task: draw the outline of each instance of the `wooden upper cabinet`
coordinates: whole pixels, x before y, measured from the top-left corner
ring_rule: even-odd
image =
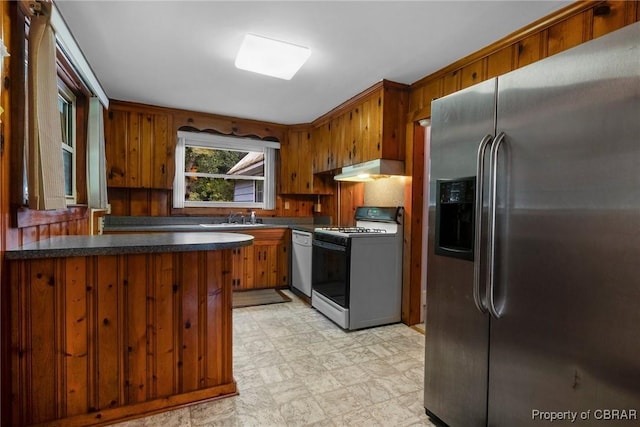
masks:
[[[299,146],[298,142],[299,132],[293,131],[288,131],[286,140],[281,142],[280,151],[280,160],[278,186],[278,192],[281,194],[289,194],[294,193],[297,187],[298,150]]]
[[[111,187],[172,189],[174,162],[174,148],[171,142],[170,129],[170,118],[168,114],[158,113],[127,108],[120,109],[114,104],[106,114],[105,127],[105,137],[107,168],[107,185]]]
[[[408,106],[408,87],[403,85],[397,84],[389,85],[385,84],[380,92],[377,102],[371,106],[370,118],[380,120],[381,125],[377,125],[377,121],[372,121],[370,131],[374,137],[369,144],[372,149],[373,155],[362,159],[364,161],[381,158],[386,159],[401,160],[405,160],[405,140],[406,118]]]
[[[318,161],[318,157],[312,150],[312,142],[311,127],[305,129],[289,130],[287,134],[287,142],[281,143],[280,154],[281,163],[280,166],[280,176],[278,186],[280,194],[330,194],[331,192],[324,182],[321,177],[314,175],[314,164]]]
[[[383,80],[320,119],[323,124],[316,127],[312,133],[314,168],[314,172],[326,172],[350,165],[381,158],[399,160],[404,160],[406,114],[408,110],[408,86]]]

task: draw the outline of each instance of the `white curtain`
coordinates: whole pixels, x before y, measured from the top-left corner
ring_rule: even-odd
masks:
[[[87,149],[87,171],[88,203],[90,208],[97,209],[106,209],[108,202],[107,197],[105,143],[104,132],[103,109],[100,101],[98,97],[91,97],[89,105],[88,134]]]
[[[185,178],[184,174],[185,166],[185,137],[180,135],[179,131],[175,154],[175,171],[173,187],[173,208],[184,208],[184,190],[180,191],[177,189],[183,189],[185,185]]]
[[[29,208],[43,210],[66,208],[65,188],[62,153],[61,121],[58,106],[58,98],[55,37],[49,22],[50,13],[50,4],[42,3],[43,15],[32,16],[29,33],[28,83],[29,99],[29,120],[30,126],[28,150],[29,176]]]
[[[265,171],[264,192],[264,205],[263,209],[267,210],[271,210],[275,209],[275,188],[276,180],[275,176],[276,154],[276,149],[269,147],[265,147],[264,151],[265,157],[265,165],[266,169]]]

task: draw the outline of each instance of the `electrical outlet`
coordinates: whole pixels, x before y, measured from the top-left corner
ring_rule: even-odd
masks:
[[[288,201],[285,201],[284,204],[284,209],[286,210],[290,209],[290,205]]]
[[[107,204],[106,209],[106,214],[110,215],[111,213],[111,204]]]

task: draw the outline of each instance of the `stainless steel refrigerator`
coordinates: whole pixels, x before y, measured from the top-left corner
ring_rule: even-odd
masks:
[[[432,102],[427,287],[425,384],[425,407],[428,414],[451,426],[507,426],[590,425],[640,425],[640,22],[531,65]]]

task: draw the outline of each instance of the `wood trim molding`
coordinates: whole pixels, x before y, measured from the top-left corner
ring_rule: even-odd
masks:
[[[268,138],[274,138],[282,142],[288,126],[279,124],[250,119],[246,119],[228,116],[157,106],[111,99],[109,110],[117,109],[121,111],[166,114],[172,118],[174,133],[181,128],[189,127],[202,131],[212,131],[226,135],[243,136],[256,136],[263,139]]]
[[[69,427],[100,426],[110,425],[112,423],[135,419],[156,414],[170,410],[174,410],[238,395],[237,386],[235,380],[231,383],[225,384],[206,389],[193,391],[168,397],[121,407],[97,411],[93,413],[86,414],[65,418],[63,422],[59,420],[40,424],[40,427],[58,427],[62,425]]]
[[[439,70],[418,80],[410,85],[412,90],[434,79],[455,71],[462,67],[518,42],[527,37],[538,33],[550,27],[555,24],[573,16],[595,7],[600,3],[604,3],[607,1],[597,1],[581,0],[567,6],[552,14],[542,18],[510,34],[494,43],[489,45],[484,48],[454,62]]]

